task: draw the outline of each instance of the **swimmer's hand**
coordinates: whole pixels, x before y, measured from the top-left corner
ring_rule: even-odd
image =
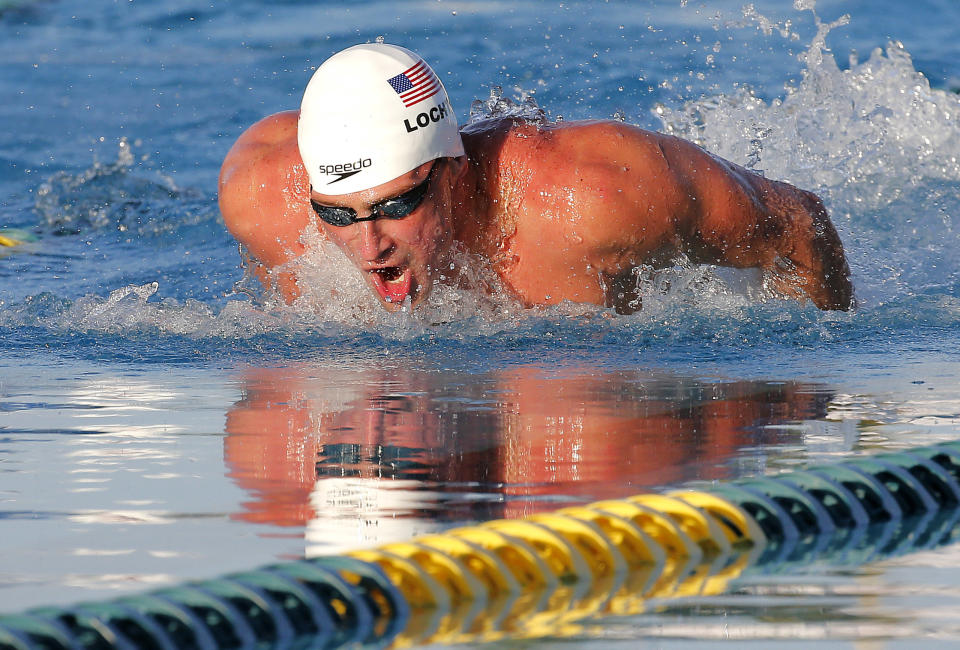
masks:
[[[814,194],[800,191],[800,206],[790,212],[790,232],[775,263],[779,268],[774,271],[781,273],[787,269],[804,293],[822,310],[849,310],[855,306],[853,285],[850,280],[850,272],[840,238],[819,198]]]

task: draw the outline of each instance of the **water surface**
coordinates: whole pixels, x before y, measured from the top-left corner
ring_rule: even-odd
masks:
[[[498,517],[511,517],[695,481],[722,480],[954,439],[960,429],[960,239],[954,223],[960,202],[959,8],[952,2],[736,2],[393,2],[325,3],[83,2],[67,0],[0,4],[0,120],[0,225],[32,240],[0,260],[0,611],[102,598]],[[446,289],[420,314],[384,314],[332,251],[319,251],[299,270],[314,291],[295,308],[281,308],[243,276],[240,258],[218,215],[215,190],[220,161],[242,129],[269,113],[294,107],[313,68],[337,49],[379,37],[420,51],[441,74],[462,122],[534,102],[552,119],[612,117],[686,137],[731,160],[821,194],[848,249],[859,305],[853,313],[827,313],[765,294],[755,274],[684,266],[644,275],[644,311],[625,318],[578,304],[531,310],[474,291]],[[650,646],[780,642],[845,647],[873,640],[886,647],[955,642],[960,635],[958,549],[950,547],[844,564],[822,562],[745,575],[727,594],[664,603],[643,615],[597,620],[575,632],[579,643]]]

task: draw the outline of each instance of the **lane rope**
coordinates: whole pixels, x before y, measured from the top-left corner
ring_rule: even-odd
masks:
[[[311,645],[324,648],[478,642],[574,633],[585,619],[598,616],[636,614],[665,599],[720,594],[746,572],[779,569],[816,560],[851,564],[954,543],[960,532],[960,441],[854,459],[768,477],[754,477],[566,508],[522,519],[493,521],[349,553],[282,564],[104,602],[32,609],[20,614],[0,616],[0,650],[80,648],[89,649],[208,650],[231,647]]]

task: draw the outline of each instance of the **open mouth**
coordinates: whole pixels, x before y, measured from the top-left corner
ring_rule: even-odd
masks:
[[[387,267],[374,270],[370,272],[373,286],[385,302],[397,304],[401,303],[411,294],[412,274],[409,267],[403,266]]]

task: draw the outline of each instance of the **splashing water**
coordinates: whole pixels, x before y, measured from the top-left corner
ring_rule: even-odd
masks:
[[[765,174],[818,192],[824,198],[845,241],[862,306],[910,296],[930,285],[955,285],[960,272],[954,252],[960,243],[960,235],[954,230],[951,215],[960,211],[960,98],[951,92],[931,88],[928,80],[914,66],[910,56],[898,41],[874,50],[863,63],[852,54],[848,69],[841,69],[824,43],[831,30],[849,24],[848,16],[824,24],[814,12],[817,33],[799,59],[804,65],[801,83],[787,88],[785,97],[766,103],[745,86],[734,92],[691,101],[676,110],[660,104],[655,110],[664,131],[696,142],[712,152]],[[776,26],[748,5],[743,14],[763,31],[778,30],[786,39],[795,37],[788,25]],[[796,8],[814,11],[815,2],[796,2]],[[916,253],[924,250],[922,262]]]
[[[538,106],[532,95],[523,94],[518,102],[504,96],[501,86],[492,86],[489,97],[485,100],[476,99],[471,105],[470,116],[466,127],[488,119],[505,118],[513,118],[535,124],[540,124],[546,122],[546,112]]]
[[[950,216],[960,209],[960,97],[932,87],[897,42],[842,70],[825,44],[830,32],[850,22],[846,16],[825,24],[817,15],[815,1],[797,1],[794,8],[812,13],[817,32],[800,57],[802,80],[779,98],[764,102],[747,86],[691,100],[676,108],[659,103],[654,109],[664,131],[696,142],[714,153],[775,178],[817,191],[826,201],[848,250],[861,309],[911,300],[933,287],[957,286],[960,268],[953,252],[960,244]],[[272,291],[253,287],[249,276],[237,284],[236,293],[253,294],[253,302],[230,300],[221,309],[192,299],[181,302],[159,295],[169,281],[133,282],[105,297],[86,296],[75,301],[36,298],[5,313],[6,322],[28,323],[31,314],[47,327],[118,332],[128,327],[197,336],[244,336],[273,328],[314,331],[330,324],[357,326],[399,337],[417,336],[436,323],[468,322],[478,331],[494,331],[540,317],[597,316],[606,310],[588,304],[524,310],[502,289],[487,263],[456,250],[426,304],[414,312],[385,313],[360,274],[338,250],[314,230],[303,234],[311,252],[290,263],[303,295],[289,307]],[[42,228],[63,235],[115,230],[144,237],[173,232],[186,225],[212,221],[217,214],[211,201],[194,190],[178,188],[170,179],[148,180],[139,174],[129,142],[120,140],[116,162],[96,164],[78,175],[60,171],[40,186],[34,206]],[[705,312],[739,320],[744,309],[775,297],[758,273],[692,266],[681,260],[668,269],[637,268],[636,277],[644,309],[626,320],[642,327],[677,318],[675,312]],[[508,118],[543,124],[548,118],[529,93],[512,100],[494,85],[486,99],[473,101],[467,127],[486,119]],[[793,41],[799,39],[790,20],[777,23],[747,4],[736,28],[751,27]],[[948,298],[934,314],[955,313]],[[136,287],[155,286],[146,298]],[[790,302],[783,309],[801,310]]]
[[[200,192],[178,188],[170,178],[162,177],[155,181],[131,173],[136,163],[131,145],[126,138],[119,138],[116,162],[108,163],[97,162],[79,174],[57,172],[37,189],[34,209],[41,219],[41,227],[57,234],[78,234],[104,229],[114,229],[121,232],[131,231],[140,234],[157,234],[174,231],[186,223],[196,223],[211,218],[211,210],[184,204],[188,202],[198,203],[201,198]]]
[[[716,154],[738,162],[756,158],[758,167],[774,178],[792,178],[798,185],[823,189],[861,186],[871,180],[894,186],[932,177],[948,180],[960,180],[960,125],[960,98],[949,92],[931,89],[928,80],[914,68],[910,56],[899,43],[891,42],[885,52],[877,47],[863,64],[852,59],[850,68],[842,71],[824,45],[827,35],[834,28],[848,24],[848,16],[826,24],[816,17],[817,33],[806,51],[798,57],[805,65],[800,86],[788,89],[785,97],[766,104],[745,87],[736,93],[692,101],[676,111],[660,104],[656,111],[666,132],[695,141]],[[888,205],[896,197],[866,190],[857,197],[870,210]],[[762,133],[762,152],[749,149],[756,144],[758,133]]]
[[[283,326],[283,320],[276,315],[256,308],[248,302],[236,300],[228,302],[219,312],[196,300],[179,301],[172,298],[150,301],[158,291],[159,283],[152,282],[144,285],[129,285],[114,290],[105,298],[95,295],[86,295],[72,302],[59,298],[48,292],[31,297],[23,302],[0,311],[0,326],[8,327],[40,325],[52,331],[61,333],[94,332],[123,335],[159,333],[166,335],[202,337],[252,338],[265,332],[274,331]]]
[[[445,262],[446,268],[438,270],[436,280],[425,302],[412,312],[407,303],[399,312],[388,312],[382,308],[360,272],[334,244],[325,239],[314,224],[301,237],[309,252],[279,268],[278,272],[292,272],[297,279],[302,295],[288,308],[282,305],[282,300],[275,291],[269,293],[266,302],[270,309],[288,309],[304,322],[336,323],[386,329],[400,337],[422,333],[424,328],[435,324],[469,320],[490,324],[516,316],[520,307],[511,299],[485,261],[458,248],[449,253]]]

